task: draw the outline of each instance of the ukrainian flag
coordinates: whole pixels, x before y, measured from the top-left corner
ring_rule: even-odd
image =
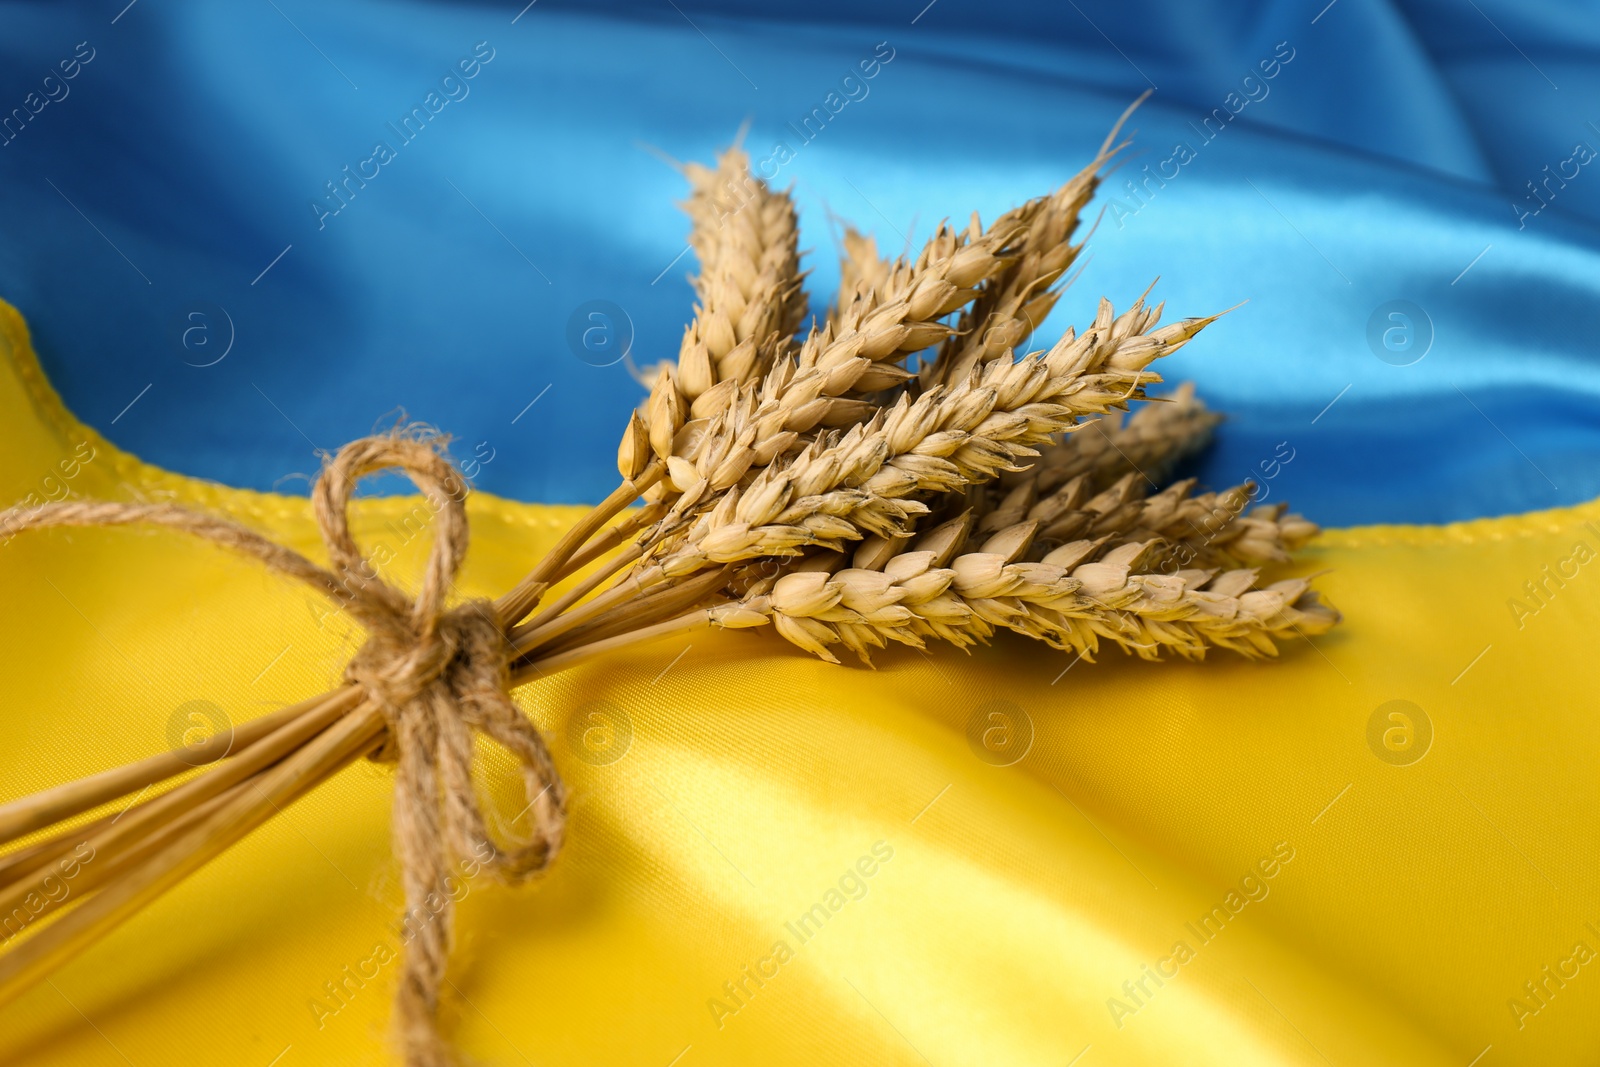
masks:
[[[322,454],[405,411],[445,429],[474,484],[465,594],[502,592],[609,483],[617,430],[641,394],[628,369],[673,353],[692,302],[679,177],[659,156],[706,160],[748,119],[751,160],[797,199],[818,311],[838,284],[832,235],[846,218],[891,250],[917,246],[944,217],[993,216],[1077,172],[1127,103],[1147,89],[1133,148],[1102,190],[1089,268],[1038,333],[1042,343],[1150,284],[1177,316],[1206,314],[1248,300],[1165,366],[1230,417],[1194,473],[1217,488],[1248,479],[1330,529],[1297,563],[1345,614],[1343,626],[1270,662],[1085,663],[1017,639],[975,652],[883,656],[877,671],[824,665],[765,635],[730,633],[638,648],[517,690],[576,794],[566,852],[531,890],[464,882],[446,1021],[469,1061],[500,1064],[1579,1065],[1600,1059],[1600,740],[1592,663],[1600,608],[1600,108],[1600,24],[1590,6],[1528,0],[987,4],[950,0],[774,6],[736,0],[492,3],[99,1],[8,4],[0,17],[0,485],[5,504],[66,498],[165,499],[222,511],[316,556],[305,491]],[[404,934],[388,833],[389,772],[362,762],[298,804],[0,1013],[0,1061],[22,1065],[207,1063],[257,1067],[394,1063],[386,1022]],[[0,800],[105,769],[328,689],[361,637],[312,595],[227,554],[167,532],[120,529],[27,534],[0,546]],[[406,536],[410,499],[361,500],[354,532],[416,573],[427,539]],[[975,715],[1002,701],[1019,740],[1005,760],[969,740]]]

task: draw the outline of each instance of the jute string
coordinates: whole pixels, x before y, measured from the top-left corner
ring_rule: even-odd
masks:
[[[346,667],[346,680],[360,687],[389,724],[387,738],[374,758],[396,765],[392,829],[406,903],[407,933],[394,1017],[407,1067],[447,1067],[455,1059],[438,1026],[439,1002],[451,945],[453,923],[452,866],[467,857],[511,884],[545,868],[560,848],[565,822],[565,790],[540,734],[509,699],[508,645],[496,607],[488,600],[468,600],[448,609],[444,605],[468,545],[464,482],[431,434],[408,430],[354,440],[326,462],[312,493],[313,514],[330,557],[331,571],[241,524],[177,505],[70,501],[0,515],[0,537],[30,527],[153,524],[178,529],[247,556],[315,588],[347,609],[366,628],[368,639]],[[434,539],[416,598],[382,581],[350,535],[347,507],[357,481],[368,473],[398,467],[428,496],[436,511]],[[471,771],[477,734],[503,746],[520,763],[531,829],[528,839],[507,847],[490,834]]]

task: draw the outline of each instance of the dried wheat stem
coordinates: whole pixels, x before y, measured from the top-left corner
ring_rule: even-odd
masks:
[[[686,612],[712,598],[727,581],[727,569],[706,570],[689,578],[660,583],[646,591],[597,614],[590,620],[572,628],[566,633],[539,646],[536,652],[540,655],[550,654],[657,622]]]
[[[753,608],[747,604],[730,602],[614,636],[597,640],[532,660],[512,673],[513,684],[542,677],[629,646],[711,627],[740,628],[763,625],[769,620],[759,604]]]
[[[552,580],[558,580],[580,570],[657,521],[665,514],[666,508],[659,505],[648,505],[639,509],[632,515],[591,539],[582,550],[572,555],[569,559],[556,573]]]
[[[644,550],[636,543],[630,545],[574,586],[564,594],[528,620],[525,625],[528,630],[535,630],[571,607],[613,576],[619,571],[638,560]]]
[[[384,728],[382,717],[365,703],[358,712],[347,715],[287,759],[259,776],[258,788],[248,790],[193,829],[118,878],[0,958],[0,1006],[10,1001],[25,989],[175,885],[341,767],[378,743]]]
[[[350,687],[331,694],[307,712],[286,722],[276,730],[213,768],[152,799],[130,807],[109,825],[88,835],[69,833],[63,843],[65,849],[82,841],[96,851],[111,850],[126,842],[134,841],[166,820],[181,814],[186,807],[208,800],[290,754],[351,710],[362,701],[359,690]]]
[[[32,914],[29,930],[59,909],[76,903],[92,892],[150,856],[175,838],[238,797],[242,791],[250,787],[248,782],[238,782],[214,797],[171,812],[167,820],[150,828],[147,834],[97,846],[87,839],[72,843],[77,872],[71,883],[71,894],[66,896],[53,896],[47,876],[23,879],[0,888],[0,914],[9,914],[32,897],[40,905]],[[83,860],[76,859],[82,848],[90,849]]]
[[[525,625],[511,629],[507,635],[516,654],[523,655],[588,620],[660,582],[667,577],[658,567],[649,567],[634,572],[601,594],[539,626]]]
[[[513,589],[496,600],[494,606],[507,627],[523,619],[539,601],[550,582],[554,581],[571,556],[586,544],[606,523],[631,504],[647,489],[659,479],[665,468],[660,463],[646,462],[632,477],[628,477],[599,504],[569,529],[530,573],[523,578]]]
[[[8,884],[54,861],[85,835],[109,825],[118,813],[112,812],[90,821],[78,825],[14,850],[0,857],[0,885]]]
[[[227,734],[220,734],[180,752],[167,752],[30,795],[0,807],[0,843],[10,841],[156,783],[243,750],[292,721],[319,710],[329,696],[323,694],[241,724]]]

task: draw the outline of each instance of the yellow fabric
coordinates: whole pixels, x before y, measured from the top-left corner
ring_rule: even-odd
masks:
[[[547,732],[576,796],[567,849],[541,884],[517,891],[471,880],[461,904],[450,1019],[467,1055],[490,1064],[1259,1064],[1577,1064],[1600,1056],[1600,785],[1592,667],[1600,588],[1600,505],[1445,526],[1331,530],[1303,561],[1348,619],[1336,633],[1263,666],[1220,653],[1204,665],[1136,663],[1112,652],[1093,665],[1014,639],[977,653],[885,654],[877,671],[821,664],[764,633],[725,633],[646,647],[524,687],[516,696]],[[365,762],[345,772],[0,1014],[0,1061],[11,1065],[392,1063],[387,1027],[400,896],[387,836],[388,771]],[[162,531],[25,533],[1,548],[0,799],[156,752],[190,725],[186,703],[209,700],[238,722],[331,686],[361,635],[305,590],[209,546]],[[156,496],[223,510],[313,555],[320,550],[303,500],[220,488],[146,467],[70,417],[42,378],[18,315],[0,304],[0,488],[5,498]],[[462,590],[490,595],[510,586],[577,511],[471,497],[473,539]],[[387,574],[414,574],[426,542],[400,525],[416,500],[361,501],[356,537],[399,553]],[[1546,583],[1537,612],[1513,612],[1525,581]]]

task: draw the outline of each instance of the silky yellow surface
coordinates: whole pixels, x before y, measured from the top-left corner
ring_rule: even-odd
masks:
[[[1600,550],[1600,507],[1590,506],[1446,526],[1331,530],[1303,560],[1347,619],[1336,632],[1263,665],[1221,653],[1202,665],[1134,662],[1111,650],[1093,665],[1016,638],[977,652],[885,653],[876,671],[818,663],[765,632],[728,632],[651,645],[521,688],[516,697],[546,732],[575,795],[568,846],[547,878],[523,890],[466,882],[449,998],[449,1024],[472,1062],[496,1064],[1330,1065],[1592,1064],[1600,1055],[1600,738],[1594,669],[1600,562],[1574,562],[1576,543]],[[388,840],[389,771],[365,762],[342,773],[0,1014],[0,1062],[21,1065],[356,1065],[394,1062],[387,1030],[400,897]],[[1,547],[0,800],[165,749],[186,702],[211,701],[238,722],[331,687],[362,635],[310,592],[210,546],[161,530],[27,532]],[[319,557],[304,499],[240,492],[143,466],[67,415],[40,374],[17,313],[0,304],[0,497],[59,494],[63,458],[94,453],[65,483],[77,497],[163,497],[225,511]],[[478,496],[469,499],[473,544],[460,586],[474,596],[502,592],[579,512]],[[361,501],[356,536],[398,552],[391,580],[414,576],[427,540],[399,524],[416,499]],[[1573,574],[1520,626],[1507,602],[1548,565]],[[1369,719],[1389,700],[1411,701],[1414,733],[1369,741]],[[632,737],[614,763],[578,757],[622,740],[605,730],[625,718]],[[515,813],[510,779],[498,777],[495,799]]]

